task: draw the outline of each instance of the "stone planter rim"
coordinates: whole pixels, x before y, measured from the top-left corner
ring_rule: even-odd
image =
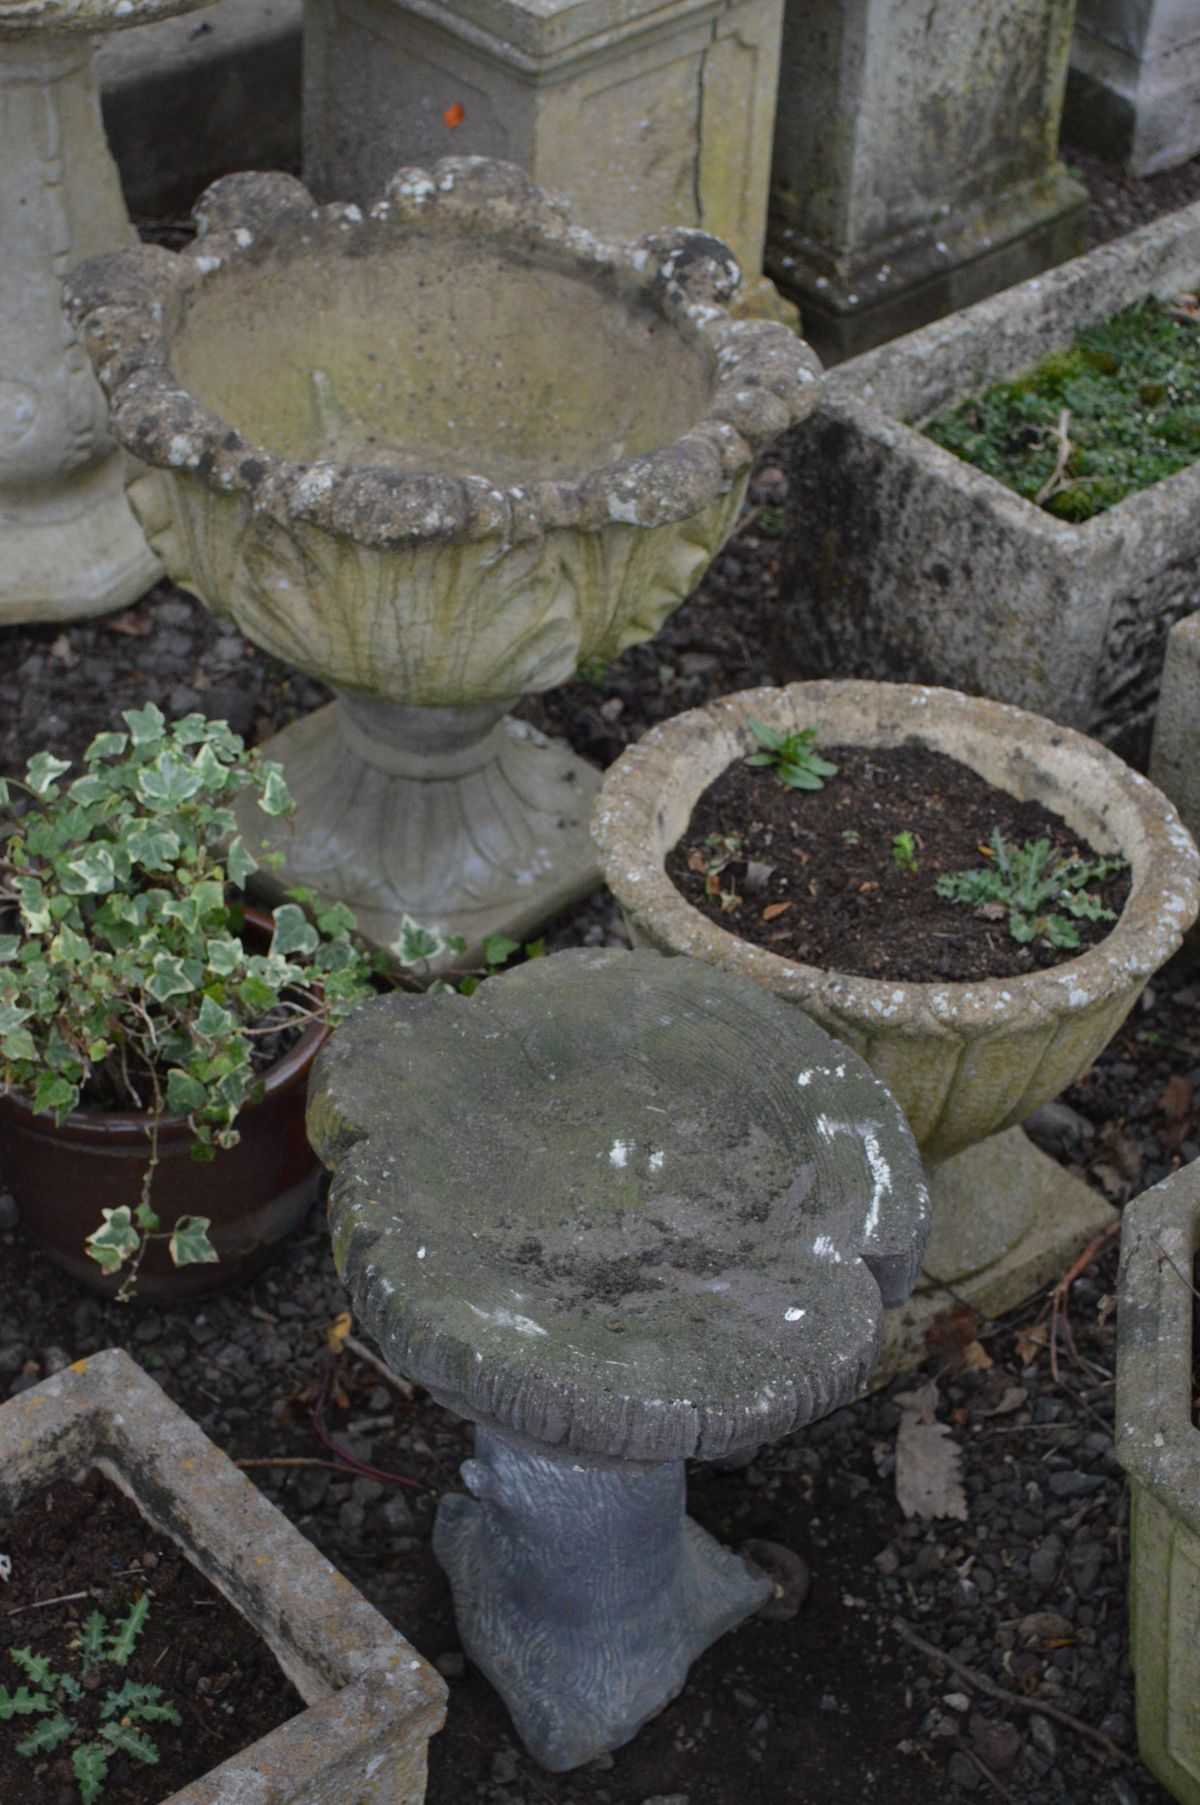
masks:
[[[121,1349],[91,1355],[0,1406],[0,1507],[12,1511],[46,1486],[97,1467],[131,1498],[148,1521],[178,1542],[197,1568],[253,1624],[309,1707],[172,1795],[162,1805],[234,1805],[241,1798],[275,1796],[285,1805],[317,1797],[321,1770],[351,1759],[361,1746],[365,1773],[387,1760],[387,1726],[405,1719],[423,1740],[439,1729],[444,1715],[445,1683],[408,1643]],[[195,1529],[195,1547],[173,1528],[173,1516]],[[186,1493],[186,1511],[176,1503]]]
[[[747,472],[758,451],[816,404],[818,361],[805,343],[779,322],[733,318],[721,304],[735,292],[740,271],[728,247],[705,233],[676,227],[616,246],[571,223],[566,201],[536,186],[518,166],[478,157],[440,159],[431,169],[401,168],[366,215],[352,203],[318,206],[300,181],[282,174],[243,174],[218,180],[196,202],[197,242],[176,254],[148,246],[90,259],[71,275],[66,300],[110,402],[112,430],[120,443],[146,464],[192,475],[216,492],[246,495],[256,511],[377,546],[504,536],[507,540],[533,538],[557,526],[596,529],[612,521],[648,527],[683,521],[713,502]],[[703,344],[712,362],[712,388],[691,426],[671,443],[599,466],[578,477],[521,484],[378,464],[288,460],[247,439],[180,383],[171,372],[169,314],[180,298],[219,278],[228,264],[262,255],[261,241],[285,246],[314,232],[333,234],[358,251],[395,242],[410,232],[469,232],[527,256],[532,248],[617,296],[650,300],[683,341]]]
[[[1115,1454],[1129,1475],[1196,1536],[1200,1536],[1200,1431],[1192,1419],[1192,1362],[1194,1297],[1189,1287],[1193,1257],[1200,1251],[1200,1168],[1184,1167],[1128,1204],[1123,1217],[1119,1293]]]
[[[90,35],[168,18],[210,4],[210,0],[0,0],[0,39],[46,33]]]
[[[986,1033],[1014,1002],[1031,1017],[1051,1018],[1088,1005],[1156,970],[1173,953],[1200,905],[1200,855],[1172,805],[1151,784],[1096,741],[1011,705],[947,689],[853,679],[821,679],[741,692],[679,715],[647,731],[606,773],[591,821],[607,883],[623,909],[652,922],[660,942],[725,969],[735,969],[799,1004],[818,996],[831,1013],[889,1031]],[[752,751],[747,725],[751,714],[777,723],[790,717],[819,718],[822,699],[851,704],[869,745],[870,721],[878,704],[911,711],[912,729],[936,745],[936,729],[970,721],[978,737],[999,736],[1035,748],[1048,761],[1083,756],[1102,772],[1116,800],[1140,814],[1150,845],[1142,869],[1134,869],[1131,892],[1121,916],[1102,942],[1057,966],[1008,978],[953,982],[871,979],[786,959],[710,921],[675,889],[655,848],[653,821],[663,764],[688,760],[693,803],[729,762],[703,756],[711,735],[724,729],[741,733]]]

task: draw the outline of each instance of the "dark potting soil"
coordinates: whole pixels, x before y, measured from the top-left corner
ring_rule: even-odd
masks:
[[[71,1768],[74,1748],[98,1738],[104,1697],[128,1681],[155,1685],[183,1721],[139,1724],[158,1750],[153,1766],[118,1751],[109,1755],[103,1805],[155,1805],[306,1708],[264,1642],[186,1558],[173,1541],[152,1528],[123,1494],[95,1470],[79,1484],[60,1482],[37,1496],[0,1528],[0,1547],[10,1558],[13,1571],[0,1599],[4,1660],[0,1683],[33,1685],[10,1658],[12,1648],[26,1648],[84,1686],[81,1702],[61,1701],[79,1733],[45,1756],[22,1756],[15,1746],[44,1719],[44,1714],[18,1715],[0,1726],[0,1799],[11,1805],[77,1805],[80,1793]],[[80,1625],[97,1610],[112,1630],[144,1593],[150,1596],[149,1612],[127,1667],[104,1661],[88,1676],[79,1649]]]
[[[935,890],[939,877],[988,865],[982,849],[998,826],[1011,846],[1046,838],[1057,856],[1077,854],[1090,863],[1100,856],[1063,821],[1036,801],[1022,801],[991,785],[962,763],[913,740],[895,748],[820,747],[821,755],[839,768],[820,791],[802,791],[783,786],[771,770],[736,761],[702,793],[686,831],[666,860],[666,871],[682,894],[725,929],[789,959],[850,974],[897,980],[956,981],[1013,976],[1059,963],[1106,936],[1112,921],[1077,921],[1081,949],[1056,949],[1042,940],[1023,944],[1010,937],[1005,908],[989,904],[987,914],[943,898]],[[1129,891],[1129,873],[1123,869],[1088,887],[1118,916]],[[892,842],[899,834],[912,834],[916,869],[897,864]]]

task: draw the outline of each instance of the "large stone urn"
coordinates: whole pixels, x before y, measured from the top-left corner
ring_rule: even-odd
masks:
[[[824,680],[740,693],[674,718],[646,734],[606,773],[593,822],[606,877],[638,941],[742,973],[793,1003],[863,1056],[894,1093],[910,1123],[929,1176],[934,1218],[918,1300],[892,1321],[891,1361],[918,1346],[928,1320],[960,1298],[987,1314],[998,1314],[1063,1270],[1074,1250],[1112,1219],[1108,1203],[1036,1149],[1018,1125],[1073,1081],[1109,1042],[1152,973],[1176,951],[1200,904],[1200,854],[1167,799],[1102,746],[1077,733],[1007,705],[937,688],[845,680]],[[847,975],[786,959],[721,928],[684,899],[665,872],[664,857],[684,832],[699,796],[730,764],[755,750],[750,716],[787,730],[817,724],[822,745],[894,746],[915,740],[963,762],[995,786],[1053,809],[1099,850],[1128,861],[1133,885],[1121,917],[1101,943],[1051,968],[984,982],[902,982]]]
[[[136,471],[109,434],[103,397],[61,302],[62,281],[76,261],[134,240],[101,122],[92,62],[97,34],[192,9],[205,0],[0,0],[0,548],[0,624],[102,613],[136,600],[162,573],[129,504],[126,488]]]
[[[478,945],[489,932],[523,933],[596,881],[586,821],[597,777],[588,765],[505,714],[521,693],[563,683],[583,657],[610,658],[653,632],[694,586],[732,527],[755,451],[807,410],[817,362],[781,324],[731,319],[721,304],[737,287],[737,263],[716,239],[677,229],[614,247],[571,225],[566,207],[510,164],[452,159],[398,173],[367,217],[355,205],[316,206],[301,184],[283,175],[227,177],[200,199],[198,243],[180,256],[148,248],[93,262],[75,277],[73,304],[124,446],[169,476],[170,523],[152,536],[173,576],[271,652],[335,687],[338,703],[290,727],[266,749],[282,761],[299,809],[279,878],[347,901],[374,942],[391,947],[406,914]]]

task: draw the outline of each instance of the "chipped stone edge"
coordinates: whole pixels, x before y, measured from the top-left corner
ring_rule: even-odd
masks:
[[[723,304],[735,293],[741,274],[728,247],[705,233],[676,227],[616,246],[571,223],[566,201],[538,187],[516,165],[477,158],[443,158],[430,169],[401,168],[366,215],[353,203],[318,206],[301,182],[282,174],[240,174],[217,181],[197,201],[198,240],[179,254],[147,246],[85,261],[67,282],[67,304],[110,402],[112,430],[125,449],[152,466],[193,474],[211,490],[247,495],[254,509],[282,522],[297,520],[373,545],[501,536],[510,541],[532,538],[554,527],[597,528],[610,522],[652,527],[688,519],[746,475],[756,453],[815,406],[820,364],[806,343],[779,322],[733,318]],[[171,319],[182,300],[240,258],[260,260],[316,235],[330,256],[361,253],[374,241],[393,242],[414,230],[471,232],[527,256],[531,246],[591,282],[632,301],[653,303],[683,340],[705,345],[714,362],[714,389],[702,416],[672,444],[601,466],[577,479],[504,486],[487,478],[328,462],[294,463],[251,443],[179,383],[170,369]]]
[[[172,1796],[164,1805],[235,1805],[244,1798],[318,1802],[343,1796],[347,1764],[360,1765],[364,1799],[376,1797],[369,1778],[411,1748],[422,1772],[424,1745],[444,1721],[446,1686],[433,1669],[123,1351],[111,1348],[78,1363],[0,1405],[0,1509],[10,1513],[47,1486],[97,1467],[122,1489],[151,1523],[174,1539],[194,1564],[262,1636],[309,1708]],[[339,1790],[322,1789],[322,1770]],[[424,1794],[404,1792],[405,1802]]]
[[[775,993],[863,1031],[981,1036],[1012,1023],[1056,1019],[1136,989],[1177,950],[1200,905],[1200,854],[1168,799],[1111,752],[1085,736],[1013,706],[943,688],[845,679],[826,679],[739,692],[678,716],[648,731],[606,772],[591,820],[606,882],[629,919],[653,944],[750,977]],[[981,747],[999,744],[1016,759],[1086,781],[1105,792],[1105,825],[1131,868],[1132,888],[1121,917],[1103,942],[1050,969],[984,982],[899,982],[846,975],[783,958],[716,925],[686,900],[667,876],[663,861],[704,789],[736,758],[755,749],[748,723],[751,715],[784,728],[819,723],[826,744],[845,738],[860,743],[894,744],[913,733],[963,759],[962,733]],[[663,799],[674,791],[687,794],[683,821],[667,823]]]
[[[154,22],[195,10],[208,4],[211,0],[0,0],[0,40],[25,37],[31,34],[94,34]]]

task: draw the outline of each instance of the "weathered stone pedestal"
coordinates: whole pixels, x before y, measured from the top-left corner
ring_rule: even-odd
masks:
[[[785,8],[766,268],[800,304],[806,332],[826,360],[845,358],[962,307],[1084,250],[1084,195],[1056,158],[1074,0],[856,0],[808,0]]]
[[[1148,768],[1151,780],[1172,801],[1192,838],[1200,841],[1200,613],[1194,613],[1177,622],[1168,633]],[[1194,926],[1188,940],[1194,950],[1200,942],[1200,936]]]
[[[1078,0],[1063,121],[1071,140],[1110,160],[1121,159],[1134,175],[1143,176],[1184,163],[1200,150],[1200,13],[1192,0]]]
[[[587,825],[600,774],[566,747],[502,712],[502,705],[456,709],[407,707],[347,692],[339,701],[295,722],[264,744],[264,754],[281,762],[297,806],[297,824],[274,841],[283,863],[255,880],[266,891],[282,893],[297,883],[354,907],[361,932],[384,950],[397,942],[405,915],[432,929],[465,937],[470,960],[494,932],[522,938],[548,917],[586,895],[599,881],[598,863]],[[264,816],[251,802],[238,812],[247,843],[262,843]]]
[[[335,1259],[358,1313],[391,1364],[476,1426],[476,1455],[462,1470],[472,1497],[446,1496],[439,1505],[434,1548],[450,1579],[463,1646],[502,1693],[524,1743],[543,1766],[564,1771],[622,1744],[676,1695],[701,1649],[769,1599],[773,1584],[685,1517],[685,1459],[736,1460],[856,1396],[879,1353],[884,1305],[904,1298],[919,1266],[929,1209],[914,1143],[893,1099],[863,1063],[790,1006],[730,974],[648,952],[570,952],[531,962],[465,996],[390,996],[364,1005],[326,1045],[310,1085],[309,1138],[334,1173],[330,1204]]]
[[[132,236],[116,172],[101,129],[88,30],[56,31],[52,10],[43,14],[44,28],[18,29],[0,6],[0,622],[66,620],[125,606],[152,585],[162,570],[131,510],[125,488],[136,470],[108,433],[106,403],[61,302],[62,280],[79,258],[128,243]],[[88,15],[94,30],[109,22],[96,11]]]
[[[509,1703],[520,1738],[547,1768],[561,1771],[584,1763],[599,1750],[618,1745],[681,1690],[692,1662],[714,1641],[770,1599],[773,1581],[722,1545],[685,1514],[685,1463],[625,1469],[542,1455],[482,1425],[475,1431],[475,1456],[461,1471],[474,1499],[451,1493],[439,1503],[433,1548],[451,1583],[463,1647]]]
[[[354,203],[318,207],[302,184],[282,174],[229,176],[200,197],[197,243],[175,256],[150,247],[91,262],[74,280],[74,304],[121,443],[161,474],[170,512],[150,533],[172,576],[268,651],[335,688],[340,702],[264,748],[281,758],[300,807],[276,883],[302,880],[348,903],[379,947],[390,951],[405,914],[467,940],[471,959],[489,931],[520,935],[591,886],[596,871],[585,828],[591,773],[568,752],[502,716],[519,696],[568,681],[582,658],[610,658],[653,633],[693,588],[733,527],[755,453],[813,405],[816,358],[783,324],[729,315],[738,270],[727,248],[704,234],[673,230],[614,246],[571,224],[568,207],[512,165],[467,157],[397,172],[367,217]]]
[[[304,150],[306,179],[320,198],[368,201],[396,167],[452,154],[497,157],[520,163],[538,181],[567,194],[587,227],[620,240],[669,225],[699,227],[728,243],[743,268],[747,306],[795,320],[762,271],[783,0],[591,0],[584,4],[513,0],[304,0]]]

